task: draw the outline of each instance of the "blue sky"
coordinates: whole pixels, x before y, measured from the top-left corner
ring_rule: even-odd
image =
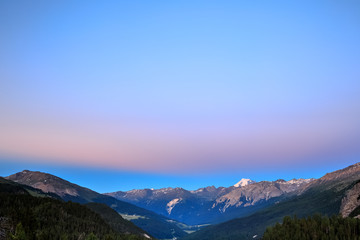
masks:
[[[25,168],[40,169],[69,178],[81,168],[81,175],[90,186],[102,191],[101,184],[90,180],[95,172],[104,178],[111,176],[120,178],[127,184],[119,185],[119,189],[148,187],[182,186],[192,189],[205,185],[231,185],[243,176],[259,180],[298,177],[318,177],[327,172],[359,161],[360,149],[360,3],[356,1],[159,1],[65,1],[53,2],[1,1],[0,6],[0,132],[0,158],[3,176]]]

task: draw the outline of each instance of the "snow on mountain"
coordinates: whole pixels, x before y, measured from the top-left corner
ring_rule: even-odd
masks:
[[[286,182],[286,183],[291,184],[299,184],[308,183],[314,180],[313,178],[309,179],[306,179],[300,178],[298,179],[293,179]]]
[[[280,198],[295,193],[304,186],[310,183],[311,179],[294,179],[287,181],[280,179],[271,182],[267,181],[256,182],[250,179],[242,179],[235,186],[226,187],[220,187],[210,186],[191,191],[180,188],[165,188],[152,190],[148,189],[109,193],[109,195],[124,201],[129,202],[158,213],[172,218],[178,221],[193,225],[219,221],[218,219],[229,219],[233,216],[238,216],[246,212],[247,214],[268,204],[272,204]]]
[[[172,209],[176,206],[175,205],[179,203],[182,199],[181,198],[178,198],[174,199],[167,203],[166,208],[168,213],[171,214]]]
[[[243,187],[250,184],[254,183],[256,182],[250,179],[248,179],[242,178],[239,182],[234,185],[234,187]]]

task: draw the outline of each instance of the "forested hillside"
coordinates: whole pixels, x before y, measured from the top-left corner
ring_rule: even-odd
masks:
[[[182,237],[188,235],[176,225],[171,219],[153,212],[126,202],[118,200],[112,197],[98,193],[92,190],[75,184],[50,174],[34,171],[23,170],[24,171],[11,175],[6,179],[31,187],[40,189],[43,191],[59,195],[64,201],[68,201],[77,202],[83,204],[95,202],[96,203],[105,204],[113,209],[117,212],[124,215],[131,215],[136,217],[130,221],[154,237],[160,239],[169,239]]]
[[[126,235],[116,231],[110,227],[102,217],[88,208],[80,204],[71,202],[65,202],[54,198],[46,197],[45,193],[37,197],[33,196],[21,185],[1,178],[0,185],[0,239],[44,240],[53,239],[73,240],[90,239],[143,239],[143,237],[132,235]]]
[[[315,216],[300,219],[295,216],[292,218],[288,216],[284,217],[282,224],[277,223],[274,227],[268,227],[263,236],[263,240],[276,240],[280,239],[285,240],[306,240],[310,239],[329,240],[352,239],[360,239],[360,220],[355,218],[344,218],[335,215],[331,217],[323,216],[316,214]]]

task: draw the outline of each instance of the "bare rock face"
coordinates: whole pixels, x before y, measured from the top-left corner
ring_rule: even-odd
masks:
[[[342,199],[342,201],[340,209],[340,214],[344,217],[348,217],[351,212],[355,210],[360,204],[360,182],[356,184],[347,192],[346,196]]]
[[[272,182],[264,181],[256,183],[248,184],[244,186],[236,188],[230,192],[218,198],[213,205],[212,208],[218,207],[220,212],[224,212],[230,207],[247,207],[255,205],[262,201],[267,201],[272,198],[281,196],[285,194],[295,192],[300,189],[307,184],[313,180],[311,179],[295,179],[287,181],[281,179]]]

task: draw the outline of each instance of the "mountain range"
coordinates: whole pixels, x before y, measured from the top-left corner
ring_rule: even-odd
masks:
[[[233,239],[260,239],[265,230],[268,226],[272,226],[281,221],[284,216],[288,216],[307,217],[317,213],[329,216],[340,214],[345,217],[360,217],[360,162],[348,167],[328,174],[318,179],[312,180],[301,188],[294,194],[272,205],[262,209],[248,216],[240,218],[235,218],[229,221],[207,227],[185,237],[184,239],[188,240],[203,239],[201,240]]]
[[[295,194],[314,179],[295,179],[288,181],[283,180],[255,182],[249,179],[243,179],[233,186],[216,188],[213,186],[203,188],[193,191],[189,191],[182,188],[173,188],[133,190],[125,192],[120,191],[106,194],[120,200],[129,202],[136,205],[150,210],[178,221],[191,225],[212,224],[222,222],[234,218],[248,215],[262,208]]]
[[[29,189],[25,190],[52,198],[81,203],[103,218],[111,228],[124,233],[139,233],[160,239],[216,239],[257,239],[261,237],[267,227],[281,221],[284,216],[292,216],[305,217],[316,213],[320,213],[325,215],[340,214],[344,217],[360,217],[360,162],[340,170],[329,173],[318,179],[294,179],[287,181],[281,179],[274,181],[262,181],[258,182],[248,179],[242,179],[231,187],[218,187],[210,186],[191,191],[181,188],[145,189],[138,189],[125,192],[119,191],[111,193],[101,194],[47,173],[35,172],[26,170],[9,176],[3,181],[11,181]],[[122,223],[126,219],[132,221]]]

